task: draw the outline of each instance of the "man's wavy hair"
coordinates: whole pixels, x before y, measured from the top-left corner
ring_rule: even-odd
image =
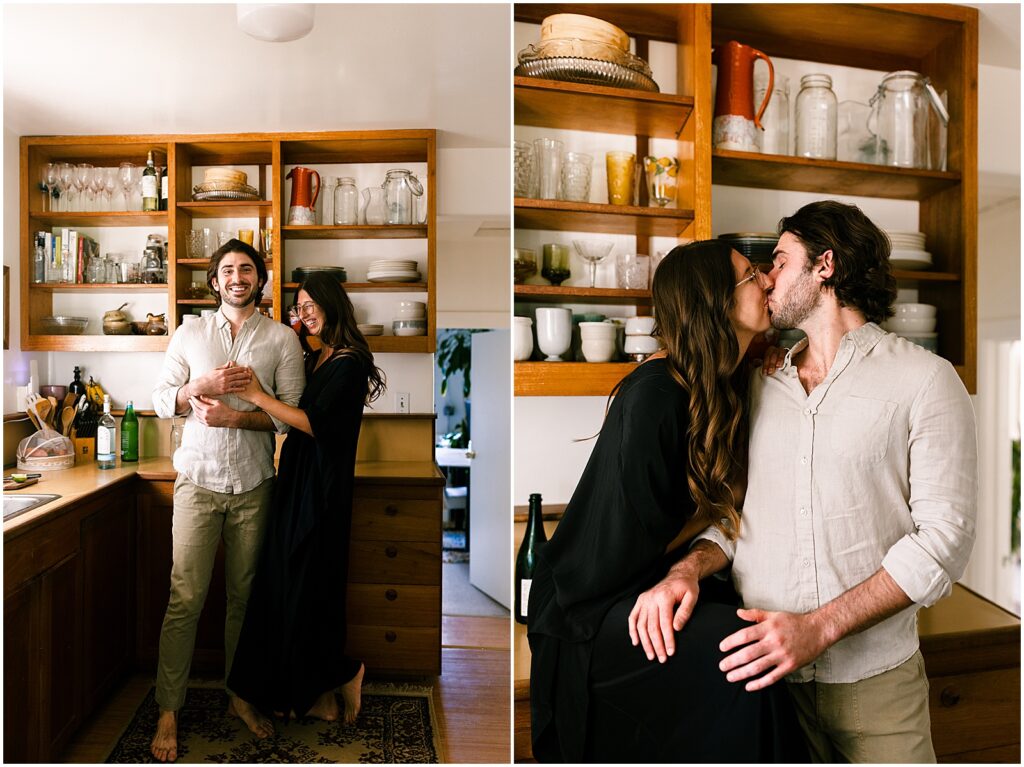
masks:
[[[805,205],[791,216],[782,218],[777,227],[778,235],[789,232],[803,244],[812,266],[826,250],[833,250],[834,272],[822,285],[832,290],[840,306],[854,308],[862,312],[868,321],[878,323],[894,315],[892,307],[897,295],[897,288],[890,262],[891,245],[887,236],[856,206],[825,199]]]

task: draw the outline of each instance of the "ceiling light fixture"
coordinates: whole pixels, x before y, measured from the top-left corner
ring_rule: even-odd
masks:
[[[289,42],[302,38],[312,30],[315,17],[315,5],[307,3],[280,3],[274,4],[236,3],[238,25],[245,32],[258,40],[270,42]]]

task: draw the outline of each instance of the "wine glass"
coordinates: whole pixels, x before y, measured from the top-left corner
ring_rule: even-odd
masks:
[[[46,164],[44,171],[45,173],[45,182],[48,189],[46,210],[53,213],[53,201],[54,193],[57,189],[59,171],[57,163],[50,162]]]
[[[48,201],[53,186],[50,179],[52,173],[55,182],[56,176],[55,171],[55,167],[53,163],[48,163],[40,166],[40,178],[39,185],[43,195],[41,212],[47,212],[49,208]]]
[[[118,175],[124,198],[124,211],[130,211],[130,197],[133,178],[133,164],[129,162],[122,162],[119,166],[119,175]]]
[[[87,202],[84,201],[85,194],[88,190],[89,186],[90,173],[93,166],[88,163],[80,163],[75,166],[73,181],[78,198],[78,209],[84,211],[88,209]]]
[[[74,171],[74,165],[68,162],[60,162],[58,169],[58,192],[63,201],[62,210],[65,212],[71,210],[70,196],[70,192],[73,185]]]
[[[90,170],[88,185],[89,183],[90,196],[93,201],[93,210],[98,211],[103,210],[102,205],[102,198],[104,190],[104,179],[105,169],[101,167],[95,167]]]
[[[104,194],[107,201],[107,210],[114,210],[114,193],[118,185],[119,168],[113,167],[108,167],[103,169],[103,182]]]
[[[591,239],[589,240],[573,240],[573,244],[576,250],[581,257],[590,264],[591,288],[596,287],[596,273],[598,264],[605,260],[610,253],[614,246],[614,242],[606,239]]]

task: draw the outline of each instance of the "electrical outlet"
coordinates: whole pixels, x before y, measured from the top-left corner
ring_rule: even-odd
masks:
[[[406,414],[410,412],[410,394],[407,392],[398,392],[395,394],[396,412],[400,414]]]

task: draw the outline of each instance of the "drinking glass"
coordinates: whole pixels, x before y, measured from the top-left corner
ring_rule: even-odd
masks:
[[[538,180],[538,199],[558,199],[562,162],[563,142],[557,139],[539,138],[534,141],[535,174]]]
[[[254,231],[250,229],[239,229],[237,236],[239,240],[251,246],[253,243],[254,235]]]
[[[104,195],[107,206],[107,210],[114,211],[114,193],[118,185],[118,179],[119,169],[115,167],[108,167],[103,169],[103,185]]]
[[[563,245],[555,243],[543,245],[542,270],[540,274],[556,287],[571,276],[569,265],[569,248]]]
[[[136,165],[132,167],[132,171],[131,176],[132,180],[131,184],[132,200],[132,210],[142,211],[142,178],[145,166]]]
[[[57,189],[58,181],[58,164],[51,162],[46,164],[44,171],[44,178],[46,186],[48,190],[46,204],[44,208],[45,211],[54,212],[53,204],[54,193]]]
[[[93,202],[93,210],[98,211],[103,210],[102,201],[102,197],[104,189],[104,179],[105,169],[101,167],[94,167],[89,171],[88,185],[91,199]]]
[[[593,159],[591,155],[574,152],[566,152],[562,168],[562,199],[569,201],[589,202]]]
[[[609,204],[616,205],[633,205],[634,180],[636,161],[634,153],[620,151],[606,152],[607,183]]]
[[[597,267],[611,252],[614,246],[614,242],[606,239],[590,239],[586,240],[573,240],[573,245],[581,257],[590,264],[590,288],[596,287],[596,275]]]
[[[673,157],[662,157],[646,156],[643,161],[646,172],[650,203],[659,207],[664,207],[676,199],[677,181],[679,166],[678,160]]]
[[[188,259],[200,259],[205,257],[204,250],[204,240],[203,231],[197,229],[188,231],[187,248]]]
[[[272,234],[273,230],[270,228],[260,229],[260,240],[262,244],[263,252],[265,258],[272,258]]]
[[[133,180],[133,164],[129,162],[122,162],[119,166],[119,179],[124,198],[124,210],[127,211],[131,210],[130,203],[131,192]]]
[[[527,249],[516,248],[513,265],[514,279],[514,284],[522,284],[527,279],[537,273],[537,267],[536,256],[533,250]]]
[[[209,228],[203,228],[203,257],[209,259],[215,250],[212,230]]]
[[[50,191],[50,186],[48,180],[48,176],[49,168],[54,164],[48,163],[40,166],[39,181],[39,187],[42,193],[42,201],[41,212],[48,212],[48,198]]]
[[[534,163],[533,147],[529,142],[516,140],[514,144],[514,197],[531,197],[533,193],[531,187],[531,181],[533,177]]]
[[[60,162],[58,170],[58,190],[62,200],[62,210],[66,212],[71,210],[70,203],[70,191],[73,185],[74,173],[74,165],[68,162]]]
[[[233,233],[229,231],[222,231],[218,233],[218,247],[222,247],[229,241],[235,237]]]
[[[616,271],[617,284],[619,288],[638,290],[645,290],[649,287],[650,257],[646,255],[629,253],[617,256]]]
[[[88,204],[84,197],[89,185],[90,173],[93,166],[88,163],[80,163],[74,166],[73,183],[77,196],[77,210],[84,211],[88,210]]]

